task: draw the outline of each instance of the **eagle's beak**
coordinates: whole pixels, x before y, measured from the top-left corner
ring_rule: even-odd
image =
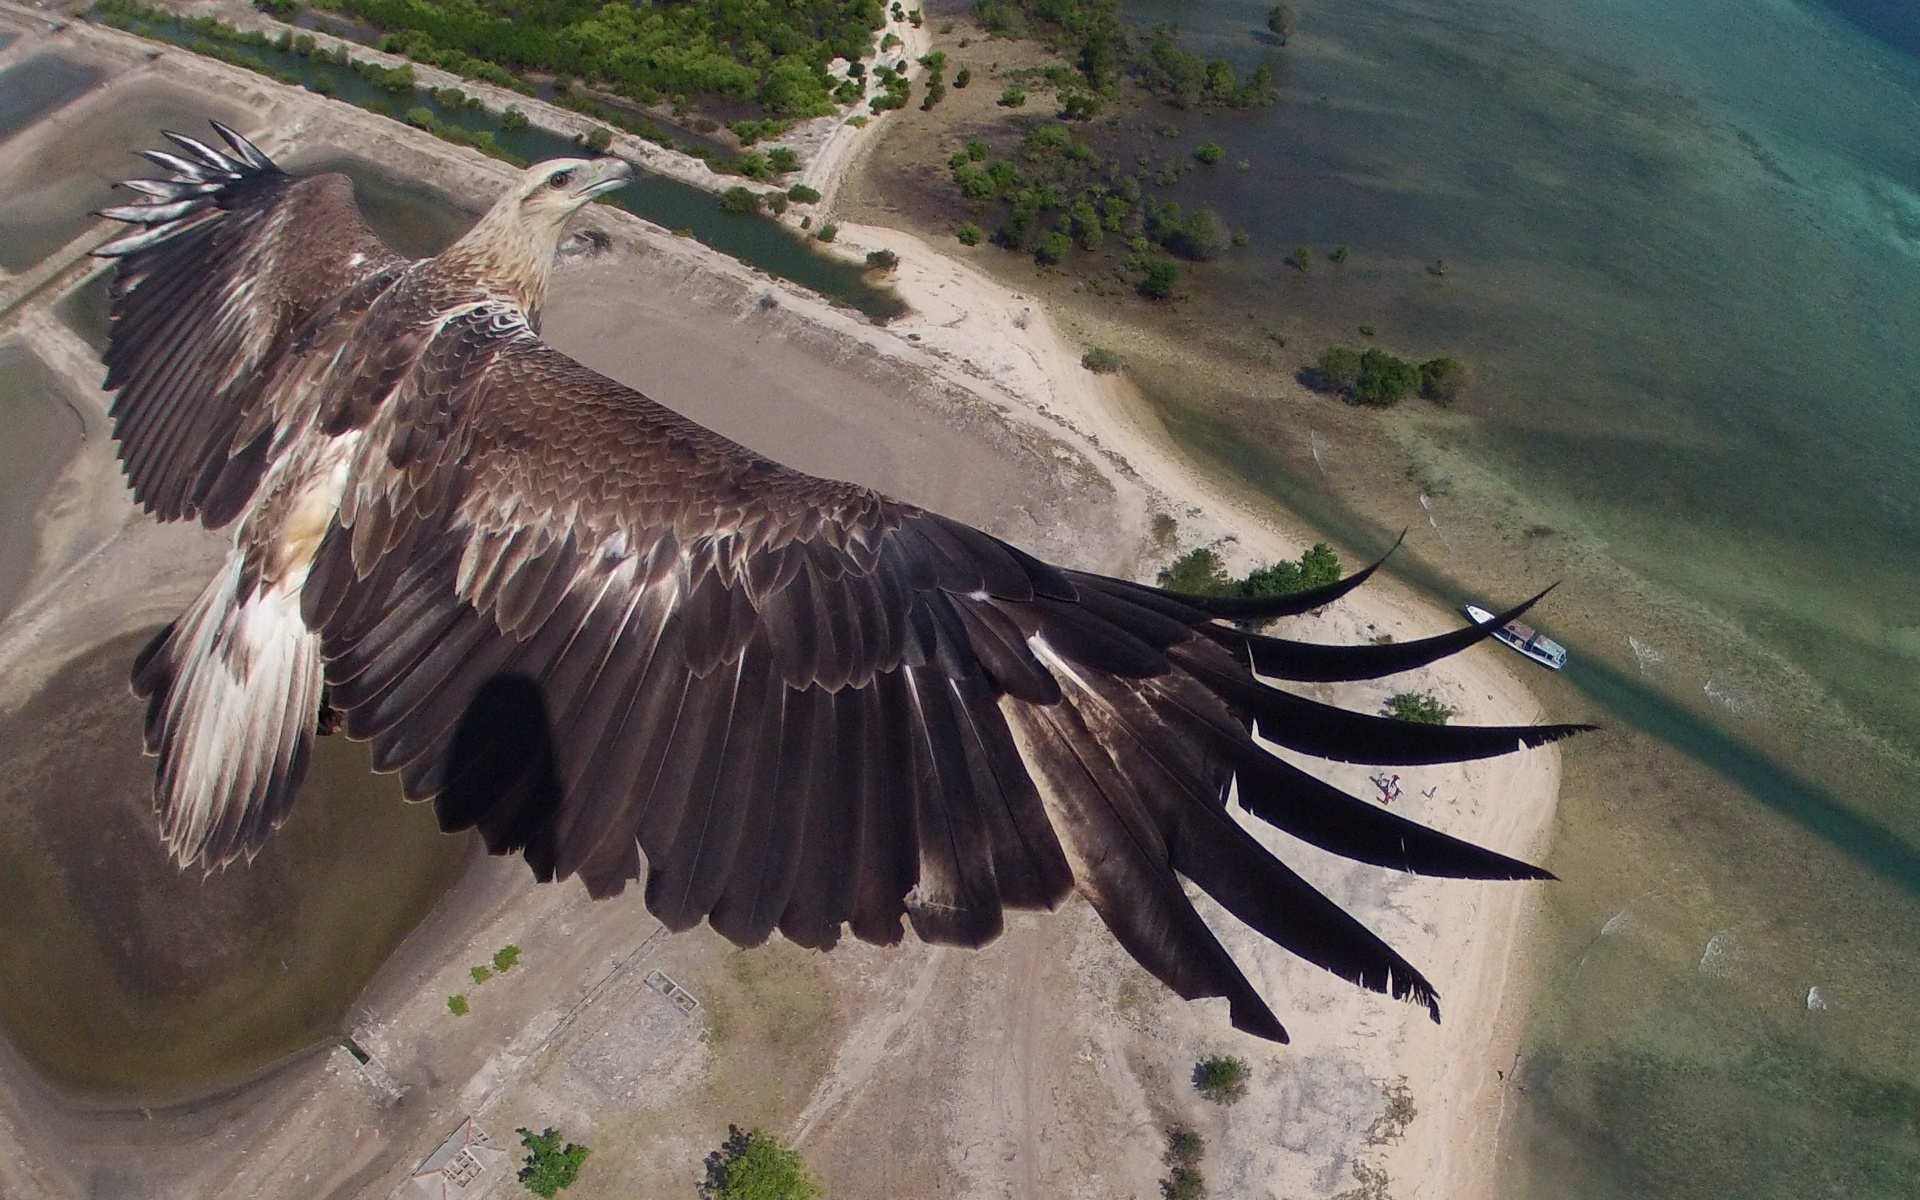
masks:
[[[590,182],[577,193],[582,200],[590,200],[625,186],[634,180],[634,169],[630,164],[620,158],[603,158],[592,163],[594,174]]]

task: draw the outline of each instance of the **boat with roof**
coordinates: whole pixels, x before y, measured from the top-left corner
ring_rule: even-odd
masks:
[[[1559,670],[1566,665],[1568,653],[1564,646],[1542,634],[1531,626],[1519,620],[1512,620],[1493,632],[1492,636],[1533,661],[1551,670]],[[1462,608],[1471,621],[1484,626],[1495,619],[1494,613],[1469,602]]]

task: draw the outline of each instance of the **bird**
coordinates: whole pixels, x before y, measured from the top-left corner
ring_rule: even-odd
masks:
[[[1002,933],[1007,910],[1053,910],[1080,894],[1129,954],[1182,998],[1225,997],[1233,1027],[1281,1043],[1288,1032],[1194,907],[1188,882],[1274,944],[1358,985],[1440,1012],[1435,987],[1397,952],[1262,846],[1233,808],[1326,851],[1384,868],[1471,879],[1547,879],[1549,872],[1388,813],[1281,759],[1265,742],[1328,760],[1399,766],[1475,759],[1551,743],[1589,726],[1428,726],[1346,711],[1274,685],[1384,677],[1464,650],[1539,599],[1481,625],[1409,643],[1338,647],[1267,636],[1265,623],[1335,603],[1380,566],[1283,598],[1197,596],[1053,565],[977,529],[866,487],[796,472],[721,436],[554,350],[538,333],[564,228],[581,207],[635,178],[620,158],[556,159],[527,168],[465,235],[435,257],[410,261],[387,248],[360,216],[344,175],[286,173],[243,135],[213,122],[220,144],[167,132],[173,149],[142,152],[166,177],[124,181],[140,198],[98,214],[132,227],[94,251],[115,261],[106,367],[116,450],[137,505],[160,521],[196,521],[232,541],[207,588],[134,659],[160,839],[181,869],[215,870],[256,854],[296,801],[324,704],[448,833],[475,829],[492,854],[520,854],[540,882],[578,878],[596,899],[643,881],[646,908],[675,933],[703,923],[742,947],[781,937],[823,951],[843,938],[980,947]]]

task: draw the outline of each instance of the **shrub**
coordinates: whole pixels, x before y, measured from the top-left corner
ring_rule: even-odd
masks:
[[[1016,86],[1010,86],[1005,89],[997,102],[999,106],[1013,108],[1023,107],[1028,99],[1024,90]]]
[[[818,240],[824,243],[831,243],[837,238],[838,228],[834,222],[827,222],[822,225],[815,235]]]
[[[492,960],[493,969],[497,972],[504,973],[512,968],[517,964],[521,951],[517,945],[509,944],[494,953]]]
[[[526,114],[516,106],[510,106],[501,113],[501,126],[504,131],[517,131],[526,129],[530,123]]]
[[[1105,347],[1095,346],[1086,351],[1081,361],[1084,368],[1097,374],[1115,373],[1121,369],[1122,364],[1117,354]]]
[[[796,184],[788,189],[787,194],[788,198],[795,203],[815,203],[820,199],[821,193],[816,189],[810,186],[802,184]]]
[[[563,1145],[561,1135],[551,1126],[538,1135],[523,1127],[517,1130],[523,1146],[528,1153],[516,1177],[529,1191],[548,1200],[575,1182],[580,1168],[590,1152],[587,1147],[569,1143]]]
[[[1143,296],[1155,300],[1171,299],[1175,294],[1179,279],[1179,269],[1171,260],[1159,259],[1147,264],[1145,277],[1136,285],[1136,290]]]
[[[1334,248],[1329,255],[1329,259],[1336,264],[1341,264],[1347,261],[1350,255],[1350,247],[1345,245],[1341,245]]]
[[[1234,1056],[1215,1055],[1199,1060],[1195,1066],[1192,1077],[1196,1090],[1206,1099],[1216,1104],[1230,1105],[1244,1097],[1251,1072],[1247,1061]]]
[[[1342,394],[1350,394],[1356,385],[1360,374],[1360,353],[1345,347],[1332,347],[1322,353],[1317,361],[1317,368],[1309,382],[1317,390]]]
[[[1370,348],[1360,356],[1359,376],[1350,392],[1354,402],[1373,407],[1391,407],[1420,385],[1421,377],[1418,366],[1377,348]]]
[[[762,203],[759,192],[744,186],[737,185],[727,189],[719,198],[718,204],[722,210],[733,213],[759,213]]]
[[[951,85],[957,89],[963,89],[970,85],[971,79],[971,73],[969,68],[961,68],[956,74]]]
[[[1169,1166],[1195,1168],[1200,1164],[1205,1148],[1205,1139],[1199,1132],[1182,1126],[1175,1126],[1167,1132],[1167,1147],[1163,1159]]]
[[[484,983],[492,977],[493,973],[492,969],[485,965],[478,965],[470,968],[470,976],[475,984]]]
[[[746,1132],[731,1124],[727,1139],[704,1160],[705,1176],[698,1188],[701,1200],[811,1200],[824,1194],[821,1185],[811,1176],[799,1154],[758,1128]]]
[[[1287,264],[1304,273],[1310,268],[1312,256],[1309,249],[1304,246],[1297,246],[1289,254],[1285,260]]]
[[[799,169],[798,153],[789,147],[774,147],[768,151],[767,158],[770,166],[775,173],[783,174],[792,172]]]
[[[879,249],[867,253],[865,261],[868,268],[886,271],[891,271],[897,269],[899,262],[899,256],[894,252],[887,249]]]
[[[1257,597],[1278,596],[1309,590],[1336,582],[1341,578],[1341,566],[1337,555],[1327,543],[1321,541],[1305,552],[1297,562],[1282,561],[1253,571],[1239,583],[1240,594]]]
[[[1270,9],[1267,16],[1267,28],[1285,46],[1295,31],[1296,19],[1294,11],[1289,4],[1279,4]]]
[[[1193,1167],[1175,1167],[1161,1183],[1163,1200],[1204,1200],[1206,1189],[1203,1174]]]
[[[1223,562],[1217,552],[1207,547],[1199,547],[1174,560],[1170,566],[1159,573],[1157,581],[1160,587],[1185,594],[1208,596],[1228,596],[1238,594],[1235,582],[1228,576]]]
[[[1218,143],[1206,142],[1197,147],[1193,156],[1200,162],[1207,165],[1215,165],[1224,159],[1225,151]]]
[[[1034,251],[1036,260],[1043,265],[1055,265],[1062,261],[1073,248],[1073,241],[1067,234],[1057,231],[1046,234]]]
[[[739,174],[754,181],[766,181],[772,178],[774,171],[767,156],[756,151],[741,155],[734,161],[734,170]]]
[[[972,222],[966,222],[961,225],[956,233],[957,238],[964,246],[977,246],[984,238],[984,232],[980,226]]]
[[[1408,722],[1427,725],[1446,725],[1457,710],[1442,701],[1438,695],[1430,691],[1419,692],[1403,692],[1393,695],[1383,704],[1382,715]]]
[[[1419,367],[1420,379],[1419,391],[1422,396],[1437,403],[1448,404],[1457,399],[1465,380],[1465,366],[1454,358],[1443,356],[1421,363]]]
[[[462,994],[454,994],[447,997],[447,1005],[450,1012],[456,1016],[464,1016],[469,1014],[470,1008],[467,998]]]
[[[603,153],[610,147],[613,139],[613,134],[611,130],[603,126],[595,126],[586,135],[584,144],[588,150],[597,153]]]

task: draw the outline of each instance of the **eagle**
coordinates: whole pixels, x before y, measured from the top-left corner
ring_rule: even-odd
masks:
[[[143,152],[167,177],[125,181],[142,198],[99,214],[134,227],[95,252],[116,261],[106,368],[118,454],[136,502],[153,517],[225,532],[233,545],[214,579],[135,659],[160,837],[181,868],[217,869],[258,851],[295,802],[323,707],[450,832],[476,829],[493,854],[521,854],[541,882],[578,877],[596,898],[643,879],[647,909],[672,932],[705,923],[741,947],[781,936],[823,950],[843,937],[980,947],[1001,933],[1006,909],[1055,909],[1077,891],[1137,961],[1183,998],[1225,997],[1234,1027],[1279,1042],[1287,1032],[1196,911],[1188,882],[1273,943],[1356,984],[1440,1011],[1434,987],[1399,954],[1262,846],[1232,807],[1335,854],[1392,869],[1472,879],[1550,879],[1544,870],[1400,818],[1281,759],[1263,741],[1324,759],[1395,766],[1460,761],[1547,744],[1588,726],[1453,727],[1411,724],[1322,704],[1269,682],[1373,679],[1427,664],[1475,643],[1510,617],[1411,643],[1336,647],[1263,635],[1264,622],[1331,604],[1377,569],[1278,599],[1195,596],[1051,565],[979,530],[866,487],[802,474],[739,445],[555,351],[537,332],[558,246],[571,215],[634,177],[618,158],[548,160],[526,170],[464,236],[436,257],[411,261],[387,249],[358,214],[347,177],[285,173],[245,137],[215,122],[221,146],[169,132],[175,150]]]

